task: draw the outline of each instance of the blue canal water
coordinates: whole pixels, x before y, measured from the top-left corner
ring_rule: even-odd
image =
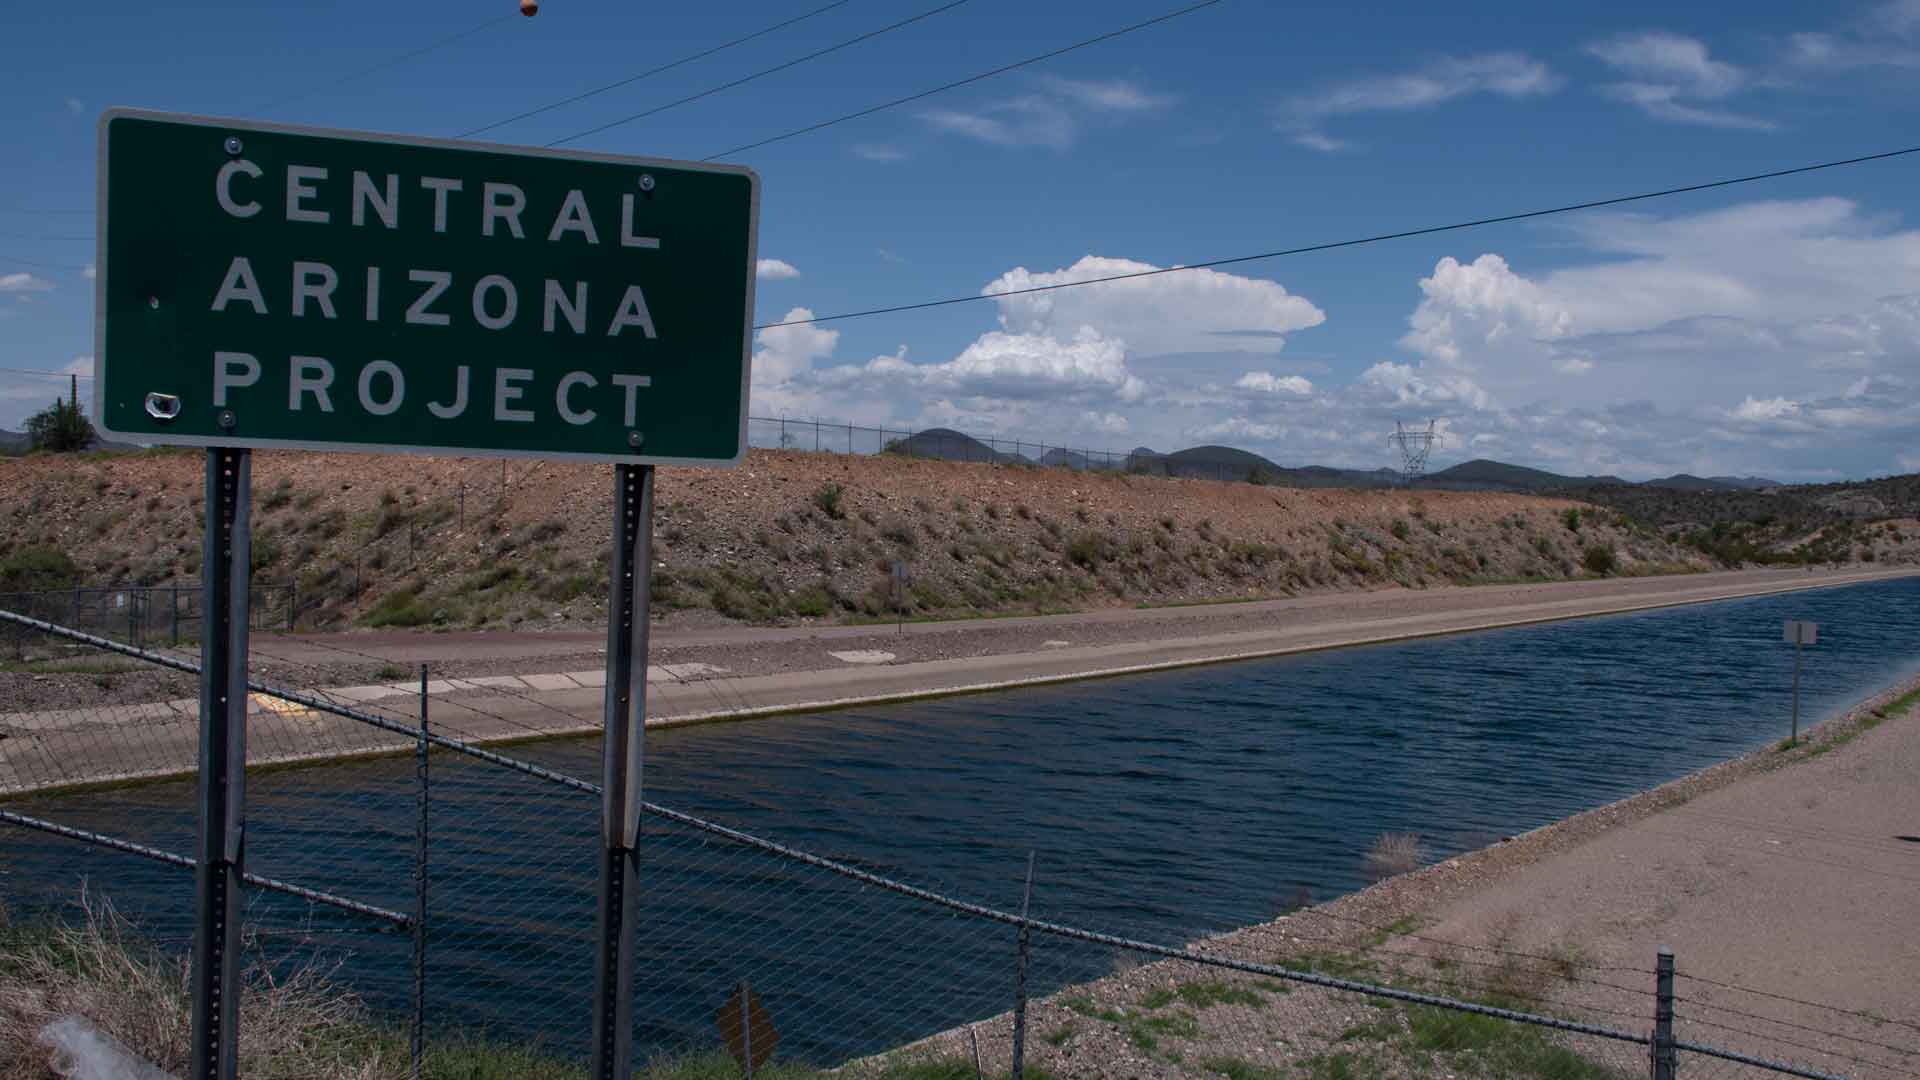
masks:
[[[1802,715],[1810,723],[1920,668],[1920,580],[1905,580],[913,704],[648,733],[645,779],[649,799],[804,849],[996,906],[1017,908],[1028,852],[1034,853],[1036,916],[1173,943],[1267,919],[1308,895],[1323,901],[1366,884],[1362,855],[1381,832],[1415,832],[1439,859],[1628,795],[1786,736],[1793,649],[1780,640],[1783,618],[1814,619],[1821,631],[1802,672]],[[1012,933],[650,819],[643,851],[638,1042],[645,1054],[714,1044],[710,1017],[738,979],[750,978],[783,1027],[782,1054],[833,1062],[1005,1010],[1011,1000]],[[581,1050],[591,974],[597,800],[444,754],[433,756],[429,1023]],[[263,773],[250,778],[249,868],[407,911],[413,906],[414,762],[399,758]],[[25,907],[69,897],[82,877],[168,945],[190,934],[191,882],[184,871],[17,830],[0,834],[0,894]],[[409,985],[405,936],[363,933],[364,922],[271,898],[255,898],[249,913],[267,953],[317,941],[334,949],[339,977],[380,1010],[404,1009]],[[192,785],[161,785],[27,801],[22,811],[190,852]],[[1104,972],[1112,959],[1089,949],[1047,945],[1035,951],[1036,993]],[[581,778],[599,778],[597,740],[529,743],[512,751]]]

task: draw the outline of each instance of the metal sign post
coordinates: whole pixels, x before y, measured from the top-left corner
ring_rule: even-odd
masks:
[[[1797,743],[1798,729],[1800,673],[1803,647],[1817,643],[1817,624],[1809,621],[1788,620],[1784,624],[1783,636],[1785,641],[1795,645],[1794,670],[1792,688],[1792,732],[1789,743]]]
[[[201,649],[198,846],[196,864],[196,918],[191,977],[192,1015],[191,1077],[195,1080],[233,1080],[237,1073],[241,884],[244,862],[244,785],[245,781],[250,550],[250,450],[217,447],[207,451],[205,483],[206,528],[203,543],[203,625]]]
[[[615,471],[614,545],[610,565],[609,625],[606,671],[601,889],[597,921],[599,950],[595,975],[592,1076],[597,1080],[613,1080],[632,1076],[633,934],[636,909],[648,645],[654,467],[619,465]]]
[[[241,861],[248,569],[248,450],[261,447],[609,461],[617,465],[607,676],[603,876],[593,1032],[595,1077],[630,1077],[635,905],[654,465],[732,466],[745,456],[760,184],[747,167],[307,127],[112,108],[98,124],[94,422],[99,432],[143,443],[208,447],[199,889],[193,984],[193,1080],[233,1078],[237,995],[235,900]]]

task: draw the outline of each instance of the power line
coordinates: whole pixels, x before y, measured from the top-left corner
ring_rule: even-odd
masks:
[[[44,370],[0,367],[0,374],[12,374],[46,376],[60,378],[77,378],[85,380],[91,380],[93,376],[87,373],[67,372]]]
[[[336,88],[349,82],[417,58],[474,35],[514,18],[514,14],[509,12],[400,55],[362,68],[327,83],[279,98],[257,107],[258,112],[272,110],[301,99]]]
[[[971,0],[951,0],[940,6],[885,26],[711,88],[550,142],[544,145],[551,147],[566,143],[663,112],[788,69],[902,28],[968,3]]]
[[[7,232],[0,232],[0,238],[34,241],[39,242],[92,242],[97,238],[92,235],[74,235],[70,236],[48,235],[42,235]]]
[[[1143,278],[1365,245],[1527,220],[1763,181],[1920,153],[1917,146],[1749,175],[1534,210],[1259,253],[1054,284],[976,294],[757,325],[756,330],[793,325],[803,325],[903,312]]]
[[[84,272],[85,267],[62,264],[56,264],[24,259],[9,255],[0,255],[0,262],[16,263],[22,265],[43,269],[78,272]]]
[[[543,105],[508,118],[462,132],[456,137],[466,138],[551,111],[651,77],[746,43],[845,5],[852,0],[835,0],[828,4],[746,35],[668,63],[641,72],[584,92]]]
[[[1198,3],[1137,23],[1083,40],[1070,45],[920,92],[711,155],[700,160],[708,161],[754,149],[870,115],[1051,59],[1097,44],[1218,4],[1223,0],[1204,0]]]

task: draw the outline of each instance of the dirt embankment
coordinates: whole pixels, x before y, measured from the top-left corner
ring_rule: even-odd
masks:
[[[1615,513],[1561,499],[1487,493],[1303,490],[1210,481],[875,457],[755,451],[737,470],[662,469],[657,493],[656,604],[672,621],[795,621],[890,616],[900,602],[911,615],[947,616],[1213,600],[1369,588],[1587,576],[1608,561],[1624,575],[1707,569],[1705,557]],[[341,628],[353,624],[537,629],[596,622],[602,612],[611,479],[604,466],[434,458],[260,452],[254,466],[256,582],[296,584],[302,628]],[[154,451],[0,460],[0,561],[29,548],[55,548],[73,558],[81,584],[162,585],[198,578],[202,459],[195,453]],[[888,574],[895,560],[912,575],[900,600]],[[1890,544],[1887,559],[1910,554]]]

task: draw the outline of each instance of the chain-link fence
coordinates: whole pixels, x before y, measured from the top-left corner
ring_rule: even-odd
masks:
[[[1920,1065],[1920,1026],[1730,983],[1636,967],[1428,938],[1404,926],[1376,927],[1312,907],[1270,924],[1194,941],[1122,925],[1091,929],[1042,917],[1062,904],[1060,871],[1013,866],[1000,882],[908,883],[876,864],[810,852],[651,803],[643,815],[634,1043],[650,1077],[729,1076],[770,1052],[767,1075],[939,1076],[1534,1077],[1912,1076]],[[591,694],[545,699],[527,688],[422,676],[412,683],[297,691],[256,685],[249,725],[246,916],[261,986],[303,970],[354,996],[352,1016],[389,1075],[407,1075],[415,1030],[427,1063],[488,1060],[505,1072],[574,1068],[585,1057],[593,981],[600,805],[597,786],[540,760],[581,762],[584,753],[480,745],[577,728],[598,715]],[[135,663],[139,684],[88,691],[72,680],[16,691],[0,719],[0,803],[8,855],[0,888],[16,920],[73,911],[83,887],[90,912],[107,899],[175,962],[192,936],[193,767],[197,721],[192,662],[2,612],[0,620],[29,635],[27,663]],[[987,889],[993,904],[959,899]]]
[[[1163,454],[1144,449],[1123,451],[1052,443],[1015,436],[978,436],[942,428],[918,430],[896,429],[817,419],[752,417],[748,425],[749,445],[754,448],[859,455],[889,454],[918,459],[1110,471],[1231,481],[1273,482],[1278,476],[1254,455],[1222,448],[1218,453]]]
[[[175,646],[198,641],[202,619],[203,592],[198,582],[184,581],[160,586],[125,585],[108,587],[90,586],[0,594],[0,608],[139,646]],[[297,585],[289,583],[253,583],[249,595],[250,625],[255,629],[292,628],[299,603]],[[0,652],[10,652],[17,658],[29,638],[14,627],[0,627]]]

